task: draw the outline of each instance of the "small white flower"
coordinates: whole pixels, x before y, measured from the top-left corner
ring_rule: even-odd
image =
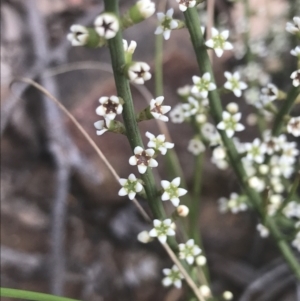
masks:
[[[287,31],[292,34],[299,34],[300,30],[300,17],[294,17],[293,19],[294,23],[287,22],[286,27],[286,31]]]
[[[107,118],[103,119],[105,120],[100,120],[94,123],[95,128],[97,129],[96,133],[98,134],[96,135],[101,135],[105,133],[107,131],[108,131],[110,126],[111,120]]]
[[[197,1],[195,0],[176,0],[177,3],[179,3],[179,9],[183,12],[187,10],[187,8],[194,7],[196,5]]]
[[[168,149],[172,149],[174,147],[174,143],[166,142],[165,139],[165,135],[161,134],[156,137],[152,134],[150,132],[146,132],[146,134],[145,134],[149,139],[147,146],[156,150],[160,151],[161,154],[164,155],[166,154]]]
[[[299,58],[300,58],[300,46],[298,46],[294,49],[293,49],[290,51],[291,55],[295,56]]]
[[[242,93],[242,90],[244,90],[248,87],[247,84],[241,81],[240,80],[240,76],[239,72],[234,72],[233,74],[229,72],[226,71],[224,74],[225,78],[226,76],[227,81],[224,85],[225,88],[229,90],[233,91],[236,97],[241,97]]]
[[[266,186],[264,181],[258,177],[254,176],[250,178],[249,178],[248,182],[250,187],[257,191],[257,192],[261,192],[265,189],[265,185]]]
[[[202,77],[194,76],[192,78],[194,85],[191,90],[191,93],[198,95],[203,98],[207,98],[209,90],[210,91],[212,91],[216,89],[216,85],[211,81],[211,77],[210,73],[206,72],[207,73],[204,73]]]
[[[297,147],[297,143],[295,142],[287,142],[282,146],[282,150],[281,159],[286,161],[287,162],[291,164],[294,164],[296,160],[296,158],[299,154],[299,151]]]
[[[181,104],[184,111],[184,115],[185,117],[189,117],[195,115],[199,110],[199,103],[195,98],[190,96],[187,100],[188,100],[188,103]]]
[[[162,121],[166,122],[170,119],[164,115],[171,110],[171,106],[163,106],[162,104],[164,100],[164,96],[160,96],[156,98],[151,100],[150,103],[150,112],[154,118]]]
[[[186,260],[188,264],[192,265],[194,263],[195,257],[201,253],[201,250],[198,245],[195,245],[194,239],[190,239],[184,244],[179,244],[179,257],[180,259],[184,259]]]
[[[96,18],[94,22],[95,29],[99,36],[103,37],[106,39],[110,39],[115,37],[119,30],[119,21],[117,17],[114,14],[110,13],[103,13]]]
[[[287,125],[287,132],[291,134],[296,137],[299,137],[300,135],[300,116],[296,117],[292,117],[289,121]]]
[[[266,147],[264,143],[259,140],[261,139],[257,138],[251,143],[245,143],[245,149],[247,152],[246,158],[251,161],[255,161],[255,162],[260,164],[263,163],[265,157],[264,155],[266,152]]]
[[[151,238],[148,231],[143,231],[139,233],[137,237],[138,241],[140,241],[140,242],[145,244],[148,243],[153,240],[152,236]]]
[[[283,199],[282,195],[278,194],[274,194],[269,197],[269,203],[267,209],[268,211],[268,215],[273,216],[275,215],[277,211],[280,207],[283,201]]]
[[[284,207],[283,212],[286,217],[291,218],[296,218],[300,219],[300,203],[298,203],[295,201],[291,201]]]
[[[82,46],[86,45],[87,42],[89,37],[89,33],[87,28],[81,25],[79,25],[75,24],[70,27],[71,34],[70,32],[67,36],[67,39],[71,42],[72,46]]]
[[[261,224],[258,224],[256,228],[262,238],[265,238],[269,236],[269,232],[268,228]]]
[[[227,103],[226,110],[231,114],[235,114],[239,111],[239,107],[237,103],[233,102],[232,102],[228,104]]]
[[[224,111],[222,114],[223,121],[220,122],[217,126],[218,129],[221,130],[225,130],[227,135],[229,138],[233,137],[235,132],[243,131],[245,129],[244,125],[243,125],[240,123],[239,122],[241,118],[241,114],[240,112],[232,115],[228,112]]]
[[[132,40],[128,46],[128,44],[127,40],[123,39],[123,46],[124,52],[129,52],[127,53],[133,54],[137,46],[137,45],[136,41]]]
[[[204,266],[207,262],[207,260],[205,256],[201,255],[199,256],[197,256],[195,262],[196,260],[196,264],[200,266]]]
[[[270,83],[266,85],[268,86],[263,88],[262,88],[261,92],[260,99],[263,105],[265,105],[277,99],[279,92],[278,94],[278,89],[274,84]]]
[[[300,84],[300,69],[299,69],[295,71],[291,74],[290,78],[293,79],[293,85],[294,87],[298,87]]]
[[[186,85],[177,89],[177,94],[182,97],[188,97],[190,95],[192,86],[188,85]]]
[[[187,206],[183,205],[179,205],[176,209],[176,211],[178,215],[178,216],[182,217],[186,217],[189,213],[189,208]]]
[[[178,21],[174,20],[173,17],[174,10],[171,8],[165,14],[161,12],[157,13],[157,17],[160,23],[155,32],[156,35],[161,34],[163,34],[165,40],[167,40],[170,38],[171,30],[172,30],[178,27]]]
[[[205,151],[205,146],[201,140],[197,138],[196,138],[189,140],[188,148],[187,148],[189,152],[196,156]]]
[[[281,176],[281,175],[286,178],[290,178],[292,175],[294,171],[295,166],[294,165],[291,161],[286,159],[285,157],[281,157],[274,155],[271,157],[270,164],[270,172],[272,176],[277,177]]]
[[[222,297],[226,300],[232,300],[233,299],[233,295],[232,292],[228,291],[225,291],[222,296],[224,296]]]
[[[180,202],[179,198],[187,193],[187,190],[182,188],[179,188],[180,182],[181,181],[180,177],[174,178],[171,182],[164,180],[161,181],[161,186],[163,187],[164,191],[164,192],[161,197],[162,200],[165,201],[170,200],[175,207],[177,207],[178,206]]]
[[[166,243],[167,239],[167,236],[174,236],[175,234],[175,232],[173,228],[172,221],[171,219],[166,219],[163,221],[162,221],[155,219],[153,222],[154,227],[149,233],[150,237],[157,237],[162,244]]]
[[[244,92],[245,101],[250,105],[254,105],[259,102],[260,94],[260,92],[258,88],[257,87],[253,87]]]
[[[141,0],[137,2],[136,5],[138,9],[140,14],[142,15],[144,19],[146,19],[150,17],[154,14],[155,10],[155,3],[150,0]]]
[[[143,62],[134,62],[130,64],[127,71],[127,75],[130,81],[136,84],[143,84],[146,82],[144,81],[150,80],[152,76],[150,72],[149,73],[150,67],[147,63]]]
[[[171,268],[173,269],[163,269],[163,272],[166,277],[162,280],[162,284],[167,287],[173,284],[177,289],[181,288],[182,284],[183,275],[180,272],[177,266],[175,265]]]
[[[233,48],[232,44],[227,41],[227,40],[229,36],[229,32],[228,30],[222,31],[220,34],[219,32],[216,28],[212,28],[211,30],[212,34],[212,38],[210,40],[206,41],[205,45],[210,48],[212,48],[214,49],[217,56],[220,57],[221,57],[225,49],[226,50],[232,50]]]
[[[292,242],[292,246],[295,247],[300,253],[300,230],[296,235],[294,240]]]
[[[172,110],[169,115],[173,123],[183,123],[185,119],[184,112],[182,106],[182,104],[177,104]]]
[[[143,190],[143,186],[142,185],[136,178],[134,174],[130,174],[128,178],[128,179],[119,178],[119,182],[122,187],[118,192],[119,196],[123,196],[128,195],[129,199],[132,200],[135,198],[136,193],[140,192]]]
[[[129,164],[132,165],[137,165],[138,169],[141,174],[144,174],[146,171],[148,167],[157,167],[158,165],[157,161],[153,158],[153,156],[155,153],[156,152],[152,149],[148,149],[144,150],[142,147],[138,146],[134,148],[134,156],[131,156],[129,160]]]
[[[206,285],[201,285],[199,288],[201,295],[206,299],[211,297],[211,292],[210,288]]]
[[[219,207],[219,211],[222,213],[226,213],[229,210],[234,214],[244,211],[246,211],[248,207],[246,203],[244,198],[238,195],[237,193],[233,192],[232,194],[231,192],[229,199],[223,197],[218,200]]]
[[[204,137],[204,138],[208,140],[211,146],[215,145],[220,144],[221,140],[220,134],[218,132],[216,128],[213,124],[209,123],[205,123],[201,128],[201,132]]]
[[[108,96],[104,96],[100,98],[99,101],[101,105],[97,107],[96,111],[96,115],[97,114],[111,120],[114,120],[117,114],[119,114],[118,115],[122,113],[123,109],[121,98],[114,96],[106,97]]]

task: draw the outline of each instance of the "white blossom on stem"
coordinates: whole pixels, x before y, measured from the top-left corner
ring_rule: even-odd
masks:
[[[187,206],[183,205],[179,205],[176,209],[176,211],[178,215],[178,216],[182,217],[186,217],[189,213],[189,208]]]
[[[201,252],[201,250],[198,245],[195,244],[194,239],[190,239],[184,244],[180,244],[178,245],[179,249],[179,257],[180,259],[184,259],[186,260],[188,264],[192,265],[194,263],[195,257],[199,255]]]
[[[100,98],[99,101],[101,105],[97,107],[96,111],[96,115],[97,114],[111,120],[114,120],[116,116],[117,115],[121,114],[123,110],[122,99],[116,96],[112,96],[108,97],[109,96],[104,96]]]
[[[164,96],[160,96],[156,98],[151,100],[150,103],[150,112],[155,119],[158,119],[162,121],[166,122],[170,119],[164,115],[171,110],[171,106],[163,106],[162,104],[164,100]]]
[[[292,34],[299,34],[300,32],[300,17],[295,16],[293,19],[293,23],[289,22],[287,22],[286,27],[286,31],[287,31]]]
[[[227,40],[229,36],[229,31],[227,30],[220,32],[215,28],[214,27],[211,29],[212,37],[210,40],[206,41],[205,45],[210,48],[212,48],[214,49],[217,56],[220,57],[221,57],[225,49],[226,50],[232,50],[233,48],[232,44],[229,42]]]
[[[128,45],[128,41],[124,39],[123,40],[123,46],[124,52],[129,52],[127,53],[133,54],[137,46],[137,45],[136,41],[132,40]]]
[[[67,39],[71,42],[72,46],[82,46],[86,45],[87,42],[89,37],[89,33],[87,28],[81,25],[80,25],[75,24],[70,27],[71,34],[70,32],[67,36]]]
[[[287,125],[287,132],[291,134],[296,137],[299,137],[300,135],[300,116],[296,117],[292,117],[289,121]]]
[[[103,13],[96,18],[94,22],[95,29],[99,36],[106,38],[104,39],[109,39],[114,38],[119,30],[119,21],[117,17],[114,14],[110,13]]]
[[[226,76],[227,81],[224,85],[224,87],[228,90],[232,90],[236,97],[241,97],[242,93],[242,90],[244,90],[248,87],[246,83],[241,81],[240,80],[240,76],[239,72],[234,72],[233,74],[229,72],[226,71],[224,74],[225,78]]]
[[[171,219],[166,219],[163,221],[162,221],[155,219],[153,222],[154,227],[149,233],[150,237],[157,237],[162,244],[166,243],[167,239],[167,236],[174,236],[175,234],[175,232],[173,228],[172,221]]]
[[[166,276],[162,281],[163,286],[167,287],[171,285],[174,285],[177,289],[181,288],[182,284],[183,275],[180,272],[177,266],[175,265],[170,269],[163,269],[163,274]]]
[[[262,238],[265,238],[269,236],[269,231],[267,227],[266,227],[262,224],[258,224],[256,228]]]
[[[169,115],[173,123],[183,123],[185,119],[184,112],[183,107],[182,109],[182,104],[177,104],[172,110]]]
[[[138,169],[141,174],[144,174],[146,171],[148,167],[157,167],[158,165],[157,161],[153,158],[153,156],[155,153],[156,152],[152,149],[148,149],[144,150],[142,147],[138,146],[134,148],[134,156],[131,156],[129,160],[129,164],[132,165],[137,165]]]
[[[149,138],[149,141],[147,145],[149,147],[159,151],[162,155],[164,155],[166,154],[168,149],[172,149],[174,147],[174,143],[168,142],[165,141],[166,138],[165,135],[161,134],[156,137],[152,133],[148,132],[146,132],[145,136]]]
[[[299,58],[300,60],[300,46],[296,46],[298,47],[295,47],[295,49],[293,49],[290,51],[291,55],[292,55]]]
[[[265,105],[277,99],[279,93],[278,89],[274,84],[270,83],[265,87],[261,89],[260,101],[261,100],[263,105]]]
[[[119,182],[122,187],[118,192],[119,196],[123,196],[128,195],[129,199],[132,200],[135,198],[136,193],[140,192],[143,190],[143,186],[137,179],[134,174],[130,174],[128,178],[128,179],[119,178]]]
[[[177,207],[178,206],[180,202],[179,198],[187,193],[187,190],[179,187],[181,179],[179,178],[181,177],[174,178],[171,182],[164,180],[161,181],[161,186],[163,187],[164,191],[164,192],[161,197],[162,200],[165,201],[170,200],[175,207]]]
[[[150,72],[149,73],[150,67],[147,63],[143,62],[134,62],[132,63],[131,63],[127,70],[127,75],[130,81],[136,84],[143,84],[146,82],[144,81],[150,80],[152,76]]]
[[[196,156],[205,151],[205,146],[201,140],[197,138],[194,138],[189,141],[188,148],[187,148],[189,152]]]
[[[246,158],[251,161],[253,161],[260,164],[263,163],[265,156],[264,156],[266,152],[266,147],[264,143],[258,138],[257,138],[251,143],[245,143],[244,147],[247,152]]]
[[[160,23],[155,32],[156,35],[161,34],[163,34],[165,40],[168,40],[170,37],[171,31],[176,28],[178,27],[178,21],[174,20],[173,17],[174,10],[171,8],[165,14],[161,12],[157,13],[157,17]]]
[[[233,115],[226,111],[225,110],[222,114],[223,122],[222,120],[219,124],[218,122],[217,128],[220,130],[225,130],[227,135],[229,138],[233,137],[235,132],[243,131],[245,129],[244,125],[243,125],[240,123],[239,122],[241,118],[241,114],[240,112]]]
[[[136,5],[138,9],[140,14],[142,15],[144,19],[146,19],[150,17],[154,14],[155,10],[155,3],[150,0],[139,0],[141,1],[137,1]]]
[[[105,133],[107,131],[108,131],[110,126],[111,120],[107,118],[103,119],[105,120],[100,120],[94,123],[94,125],[97,131],[96,132],[97,135],[101,135]]]
[[[293,85],[294,87],[298,87],[300,84],[300,69],[299,69],[295,71],[291,74],[290,78],[293,80]]]
[[[207,98],[209,90],[210,91],[212,91],[216,89],[216,85],[211,81],[211,77],[210,73],[206,72],[207,73],[204,73],[202,77],[194,76],[192,78],[194,84],[191,90],[191,93],[198,95],[198,94],[203,98]]]
[[[176,1],[179,5],[179,9],[183,12],[187,10],[187,8],[194,7],[197,3],[197,1],[195,0],[176,0]]]

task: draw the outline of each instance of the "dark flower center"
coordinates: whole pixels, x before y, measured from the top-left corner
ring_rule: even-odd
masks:
[[[106,109],[106,113],[116,113],[118,105],[118,104],[109,100],[104,104],[103,103],[103,107]]]
[[[151,158],[144,150],[141,154],[135,155],[135,156],[137,160],[137,165],[143,165],[148,166],[148,162]]]

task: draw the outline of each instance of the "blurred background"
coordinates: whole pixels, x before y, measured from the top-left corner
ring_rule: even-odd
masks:
[[[87,0],[3,0],[1,6],[1,286],[58,294],[89,301],[139,301],[162,300],[168,301],[185,300],[186,288],[180,290],[162,288],[162,268],[169,268],[172,264],[157,241],[144,245],[136,241],[137,233],[150,228],[127,198],[118,197],[119,186],[94,151],[74,126],[55,105],[35,89],[24,83],[14,83],[11,90],[9,85],[14,78],[22,76],[36,80],[59,99],[74,115],[96,142],[121,177],[137,170],[127,163],[132,150],[125,138],[112,133],[97,137],[93,124],[99,119],[95,112],[100,96],[115,94],[114,81],[108,64],[110,60],[107,48],[91,49],[70,46],[66,36],[72,24],[92,25],[94,19],[103,9],[103,1]],[[211,162],[209,151],[205,162],[199,223],[208,260],[214,294],[221,295],[224,290],[233,291],[234,300],[247,301],[300,301],[300,286],[283,261],[272,239],[262,239],[256,230],[257,218],[252,212],[219,214],[217,199],[239,189],[232,170],[219,171]],[[249,72],[263,85],[272,81],[283,89],[289,85],[288,75],[295,70],[296,59],[288,54],[294,42],[285,31],[286,20],[291,20],[300,4],[298,0],[250,0],[252,15],[250,22],[251,51],[255,53],[257,65]],[[164,43],[164,80],[165,102],[174,107],[179,101],[176,91],[178,87],[191,83],[191,76],[199,74],[187,30],[172,31],[170,40]],[[215,0],[215,18],[217,27],[230,29],[235,52],[228,52],[220,59],[213,58],[217,82],[221,86],[225,81],[223,71],[231,71],[245,64],[245,50],[242,42],[245,28],[243,3]],[[138,45],[133,59],[147,62],[154,73],[154,57],[156,17],[155,16],[125,31],[124,38],[136,40]],[[194,156],[187,151],[188,141],[194,136],[190,125],[167,123],[188,183],[193,177]],[[148,104],[145,98],[134,86],[132,90],[136,111],[141,110]],[[140,124],[141,131],[158,134],[159,130],[154,120]],[[257,133],[256,126],[249,126],[240,138],[244,141],[252,141]],[[164,161],[160,156],[156,182],[166,176]],[[243,100],[238,101],[245,118],[254,110]],[[175,0],[167,4],[175,9],[175,18],[184,19]],[[136,1],[120,1],[122,12]],[[224,104],[237,99],[230,93],[223,98]],[[154,79],[145,85],[154,94]],[[101,70],[90,69],[94,62],[101,63]],[[201,11],[201,18],[204,25],[208,17]],[[140,200],[144,208],[148,211],[146,201]]]

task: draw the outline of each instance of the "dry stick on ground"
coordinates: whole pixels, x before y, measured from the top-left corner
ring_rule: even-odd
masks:
[[[99,156],[110,170],[118,182],[119,177],[104,155],[89,135],[69,111],[52,95],[44,88],[36,82],[30,79],[24,78],[18,78],[14,82],[20,81],[18,82],[25,82],[33,86],[44,94],[57,104],[60,109],[68,116],[73,123],[86,139],[91,146],[92,146]],[[168,244],[162,244],[162,245],[175,265],[177,265],[180,272],[181,272],[190,288],[193,290],[199,301],[205,301],[205,299],[194,282],[176,256]],[[144,210],[139,204],[135,198],[134,203],[138,208],[145,218],[151,221],[150,217],[147,214]]]

